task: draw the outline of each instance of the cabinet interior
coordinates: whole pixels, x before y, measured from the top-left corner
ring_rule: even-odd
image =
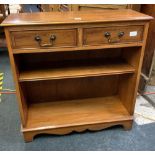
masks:
[[[131,47],[129,48],[107,49],[98,50],[62,52],[44,53],[23,54],[19,54],[15,55],[15,60],[19,75],[20,85],[22,89],[24,98],[25,98],[27,105],[36,104],[47,102],[51,102],[67,100],[72,100],[92,98],[114,96],[118,96],[120,100],[130,100],[126,94],[121,91],[132,91],[132,88],[130,88],[130,82],[132,82],[133,77],[136,73],[136,62],[133,60],[139,56],[140,56],[140,47]],[[52,79],[53,71],[55,74],[55,69],[59,70],[57,78]],[[67,73],[72,74],[70,77],[66,77],[61,74],[63,71],[64,73],[67,67]],[[88,74],[88,76],[83,68],[87,67],[91,66],[90,70],[86,70]],[[92,75],[94,76],[89,76],[95,69],[96,73]],[[45,76],[45,73],[48,74],[48,70],[50,70],[49,75]],[[76,78],[76,74],[80,74],[80,76]],[[123,65],[128,65],[124,69]],[[42,76],[48,78],[41,79]],[[112,69],[108,66],[112,65]],[[126,107],[128,111],[130,107]],[[28,77],[30,78],[24,78],[24,76]],[[103,76],[101,73],[104,72]],[[72,70],[69,72],[70,68]],[[36,74],[32,73],[36,72]]]

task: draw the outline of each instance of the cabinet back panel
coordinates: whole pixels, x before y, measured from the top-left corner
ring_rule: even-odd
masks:
[[[58,63],[60,62],[72,60],[84,60],[86,61],[92,59],[97,60],[95,59],[103,58],[103,59],[108,57],[109,58],[113,58],[120,57],[121,53],[121,49],[105,49],[103,50],[98,50],[84,51],[80,51],[62,52],[57,52],[49,53],[29,54],[20,54],[15,56],[17,62],[18,60],[18,66],[19,70],[25,69],[30,68],[28,69],[39,67],[43,68],[52,67],[54,63],[60,64]]]
[[[113,76],[95,77],[85,78],[69,79],[57,80],[41,81],[27,82],[21,83],[22,86],[28,103],[48,102],[52,101],[65,100],[79,99],[86,98],[101,97],[115,95],[117,92],[118,79],[119,75],[115,75]]]

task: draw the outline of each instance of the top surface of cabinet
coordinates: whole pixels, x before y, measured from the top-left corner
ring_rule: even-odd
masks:
[[[105,10],[89,11],[85,11],[61,12],[51,12],[35,13],[31,13],[33,14],[28,13],[12,14],[5,19],[2,23],[1,26],[6,26],[25,25],[32,25],[59,24],[81,23],[89,23],[108,22],[127,21],[144,20],[148,20],[152,19],[152,17],[135,11],[128,9],[124,9],[126,10]]]

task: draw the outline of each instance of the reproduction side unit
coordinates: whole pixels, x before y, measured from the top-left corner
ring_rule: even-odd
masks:
[[[57,134],[61,135],[71,133],[72,131],[81,132],[85,130],[100,130],[115,125],[121,125],[127,130],[132,127],[133,115],[142,62],[149,24],[152,17],[142,14],[132,10],[109,10],[105,11],[93,11],[67,12],[63,13],[59,12],[41,13],[26,13],[10,15],[3,21],[2,26],[4,26],[12,69],[15,82],[19,108],[21,117],[22,131],[26,142],[31,141],[35,135],[44,133],[51,134]]]

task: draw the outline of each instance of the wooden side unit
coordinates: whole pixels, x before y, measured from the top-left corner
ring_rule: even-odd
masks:
[[[1,24],[5,27],[5,32],[8,46],[10,59],[16,87],[22,126],[25,142],[32,141],[35,135],[44,133],[49,134],[67,134],[73,131],[80,132],[86,130],[100,130],[115,125],[121,125],[126,129],[130,129],[132,125],[134,107],[139,80],[149,22],[153,18],[131,10],[115,10],[111,11],[103,11],[89,12],[85,11],[61,13],[39,13],[11,15]]]

